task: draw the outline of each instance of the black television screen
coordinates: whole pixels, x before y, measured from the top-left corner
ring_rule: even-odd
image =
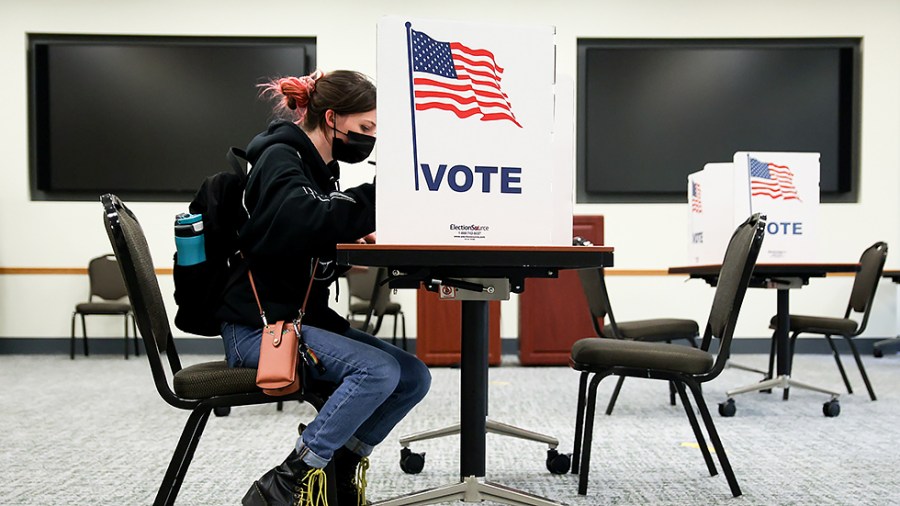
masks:
[[[113,192],[132,200],[188,201],[206,176],[226,169],[224,154],[230,146],[245,146],[252,136],[263,129],[272,118],[270,104],[259,99],[256,85],[272,77],[307,74],[314,67],[315,40],[311,38],[279,37],[180,37],[29,34],[29,85],[32,200],[94,200],[102,193]]]
[[[820,185],[822,202],[855,201],[858,172],[860,38],[834,39],[582,39],[578,41],[578,78],[577,193],[579,202],[662,202],[685,201],[687,174],[701,170],[706,162],[730,162],[735,151],[795,151],[820,153]]]

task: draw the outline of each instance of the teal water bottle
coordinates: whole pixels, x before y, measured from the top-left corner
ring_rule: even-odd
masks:
[[[188,266],[198,264],[206,261],[202,215],[198,214],[181,213],[176,216],[174,229],[177,254],[177,264],[183,266]]]

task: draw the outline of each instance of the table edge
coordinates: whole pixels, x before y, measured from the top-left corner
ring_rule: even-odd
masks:
[[[610,246],[529,246],[523,245],[519,246],[477,245],[412,245],[390,244],[366,244],[345,243],[337,245],[337,250],[352,251],[489,251],[512,252],[571,252],[575,251],[584,252],[614,252],[614,248]]]

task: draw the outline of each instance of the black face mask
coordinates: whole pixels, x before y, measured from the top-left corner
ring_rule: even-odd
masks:
[[[334,132],[332,148],[332,157],[336,160],[348,163],[358,163],[366,159],[371,153],[374,147],[376,141],[376,137],[363,134],[351,131],[343,132],[339,132],[347,136],[347,141],[336,137],[337,129],[333,127]]]

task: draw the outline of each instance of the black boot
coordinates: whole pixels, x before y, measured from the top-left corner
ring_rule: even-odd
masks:
[[[344,447],[340,447],[334,454],[333,458],[338,506],[364,506],[372,504],[365,499],[366,477],[366,471],[369,465],[368,460]]]
[[[259,480],[255,481],[242,499],[242,505],[249,506],[328,506],[325,485],[325,470],[310,466],[302,460],[303,455],[294,450],[283,463],[264,474]]]

